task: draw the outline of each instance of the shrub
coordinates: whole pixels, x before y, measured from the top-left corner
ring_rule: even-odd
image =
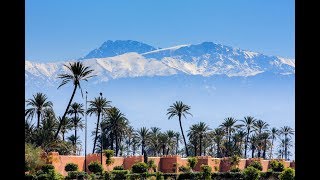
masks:
[[[142,162],[137,162],[139,163],[135,163],[132,167],[132,172],[135,173],[143,173],[148,171],[148,165],[146,163]]]
[[[114,170],[110,172],[114,175],[114,179],[126,179],[126,175],[130,173],[129,172],[128,170]]]
[[[29,174],[25,174],[25,180],[36,180],[37,179],[36,175]]]
[[[67,180],[75,179],[79,180],[88,179],[88,174],[86,172],[70,171],[69,171],[67,176],[64,178]]]
[[[42,157],[41,159],[42,154],[44,151],[39,147],[35,147],[34,145],[27,143],[25,145],[25,161],[27,168],[28,166],[28,171],[36,172],[38,170],[45,164],[45,161]]]
[[[179,174],[177,179],[179,180],[194,179],[203,179],[202,177],[203,173],[197,172],[186,172],[188,173],[183,173]]]
[[[230,172],[241,172],[241,169],[237,167],[233,168],[232,169],[231,167]]]
[[[134,174],[130,174],[126,175],[126,178],[130,180],[138,180],[142,179],[142,178],[141,174],[133,173]]]
[[[156,177],[156,180],[163,180],[164,179],[163,174],[164,173],[162,173],[158,171],[158,172],[155,173]]]
[[[79,180],[89,179],[87,178],[89,177],[87,173],[82,171],[83,172],[76,172],[78,173],[77,178]]]
[[[214,179],[220,179],[218,180],[223,179],[244,179],[244,177],[242,173],[238,172],[215,172],[217,173],[212,173],[211,178]]]
[[[42,166],[41,169],[44,173],[49,173],[49,170],[54,170],[54,166],[51,164],[46,164]]]
[[[173,179],[175,179],[173,180],[177,179],[178,174],[176,173],[163,173],[163,176],[165,180],[167,179],[171,179],[169,180]]]
[[[112,164],[114,162],[112,158],[114,154],[114,151],[109,149],[108,150],[104,150],[104,154],[106,157],[106,165],[108,166]]]
[[[105,171],[103,175],[104,180],[112,180],[113,178],[112,177],[112,173],[107,171]]]
[[[155,171],[156,173],[157,168],[156,163],[155,165],[154,160],[149,160],[147,166],[148,164],[148,169],[152,169],[154,173]]]
[[[124,168],[121,164],[121,166],[116,166],[112,169],[115,170],[124,170]]]
[[[194,168],[198,161],[199,160],[195,157],[190,157],[186,160],[188,161],[188,165],[192,170]]]
[[[95,174],[98,173],[102,173],[103,169],[102,164],[101,166],[100,162],[96,161],[92,162],[90,162],[88,166],[88,169]]]
[[[279,176],[278,176],[280,180],[294,180],[295,178],[295,170],[291,168],[285,168],[284,171],[281,172]]]
[[[177,169],[179,169],[179,172],[185,172],[183,173],[190,172],[191,169],[188,165],[187,167],[182,165],[183,166],[181,166]]]
[[[219,166],[214,166],[214,170],[217,172],[219,172]]]
[[[258,161],[255,161],[251,162],[249,166],[253,167],[261,171],[262,171],[263,168],[262,167],[261,163]]]
[[[284,169],[284,167],[283,163],[280,162],[275,160],[271,160],[270,163],[270,168],[275,172],[282,172]]]
[[[203,172],[203,175],[205,179],[211,179],[211,175],[212,169],[210,166],[206,165],[201,165],[200,169],[201,167],[201,172]]]
[[[230,157],[230,162],[231,168],[235,168],[238,167],[240,161],[240,157],[236,155],[232,155],[234,156]]]
[[[67,163],[64,169],[66,169],[64,170],[68,172],[71,171],[78,171],[78,165],[74,163]]]
[[[258,180],[260,177],[260,171],[252,166],[248,166],[250,167],[245,168],[243,172],[244,178],[247,180]]]

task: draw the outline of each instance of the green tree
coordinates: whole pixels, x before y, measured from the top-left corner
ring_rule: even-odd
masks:
[[[77,130],[78,128],[83,129],[84,127],[84,125],[81,118],[76,116],[74,118],[73,116],[70,120],[70,124],[71,122],[72,126],[74,129],[75,130],[74,137],[78,137],[77,134]],[[75,142],[74,146],[75,144],[75,152],[76,154],[77,145]]]
[[[261,139],[261,134],[266,131],[268,130],[268,128],[269,124],[261,120],[257,120],[254,124],[255,132],[256,130],[258,139]],[[257,151],[258,149],[258,157],[261,157],[261,152],[263,145],[263,141],[258,140],[257,147],[258,147]]]
[[[96,114],[97,118],[97,120],[95,134],[93,149],[92,153],[94,153],[96,146],[96,144],[98,136],[98,131],[100,123],[100,117],[102,113],[107,113],[107,111],[110,107],[110,105],[111,101],[107,101],[107,99],[100,96],[96,98],[92,101],[89,101],[89,107],[87,111],[87,112],[89,115]]]
[[[274,142],[279,134],[279,130],[274,127],[273,127],[270,132],[271,134],[271,141],[272,139],[271,144],[271,148],[269,158],[272,159],[273,159],[273,150]]]
[[[82,115],[83,117],[84,113],[83,104],[82,104],[75,102],[70,105],[70,108],[67,113],[71,115],[75,115],[73,116],[75,117],[71,118],[71,123],[72,121],[73,126],[75,129],[75,137],[77,137],[77,128],[80,127],[78,128],[83,128],[83,123],[81,123],[81,118],[77,115]]]
[[[245,148],[245,150],[244,157],[247,158],[247,152],[249,139],[250,133],[251,133],[254,126],[255,121],[256,121],[254,117],[250,116],[246,116],[245,118],[244,116],[244,120],[240,120],[243,122],[247,132],[246,133]]]
[[[182,136],[184,141],[185,147],[186,155],[189,156],[189,154],[186,141],[183,130],[182,125],[181,118],[182,116],[186,118],[186,114],[193,115],[188,111],[192,108],[191,107],[185,104],[184,105],[182,101],[177,101],[167,109],[167,115],[169,115],[168,119],[170,119],[175,116],[178,116],[179,122],[180,127]]]
[[[281,127],[280,132],[279,130],[280,135],[284,135],[284,142],[285,142],[284,146],[285,144],[284,148],[285,148],[284,150],[285,160],[288,160],[288,145],[287,141],[289,141],[288,138],[289,137],[294,134],[294,130],[291,127],[287,126],[283,126],[285,127]]]
[[[149,139],[150,135],[149,129],[145,127],[140,128],[137,132],[138,138],[141,144],[141,154],[144,155],[145,149],[146,144]]]
[[[68,82],[72,82],[74,87],[72,94],[65,111],[61,119],[63,120],[59,123],[59,125],[57,131],[55,135],[55,139],[57,139],[59,133],[63,122],[64,121],[67,114],[72,101],[76,92],[77,88],[81,88],[80,89],[82,93],[82,91],[80,83],[83,79],[83,81],[88,81],[89,77],[90,78],[94,76],[90,74],[94,71],[93,70],[86,66],[81,62],[78,61],[78,62],[69,63],[68,65],[64,65],[64,67],[66,67],[69,72],[63,74],[59,74],[58,77],[62,79],[62,81],[58,88],[68,83]]]
[[[41,116],[43,116],[44,112],[49,109],[52,109],[53,105],[51,101],[48,101],[48,99],[46,95],[42,93],[36,93],[35,96],[34,94],[32,99],[30,99],[26,100],[27,106],[31,106],[31,107],[26,109],[25,111],[25,115],[27,119],[37,116],[37,129],[39,128],[40,124]]]

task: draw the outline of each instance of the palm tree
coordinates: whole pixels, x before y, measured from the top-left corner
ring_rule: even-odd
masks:
[[[287,126],[283,126],[285,127],[281,127],[280,132],[279,130],[280,135],[284,135],[285,137],[284,141],[286,142],[289,141],[288,138],[289,137],[294,134],[294,131],[291,127]],[[283,144],[285,145],[284,148],[285,148],[284,150],[285,160],[287,160],[287,151],[288,147],[287,143]]]
[[[237,130],[237,131],[234,135],[233,137],[234,141],[234,149],[235,147],[234,151],[236,151],[233,153],[236,153],[241,156],[242,156],[242,152],[243,148],[242,150],[243,139],[247,136],[246,132],[240,129],[241,130]]]
[[[267,141],[270,135],[269,132],[263,132],[260,136],[260,137],[263,142],[263,151],[262,156],[265,160],[266,159],[266,155],[267,145]]]
[[[145,146],[149,138],[150,134],[149,129],[145,128],[147,127],[144,127],[140,128],[137,132],[138,138],[141,143],[141,155],[144,155],[145,150]]]
[[[77,137],[78,137],[77,134],[77,130],[78,128],[83,129],[84,125],[82,122],[82,119],[79,117],[75,117],[77,116],[73,117],[70,119],[70,123],[71,123],[73,128],[74,128],[75,131],[74,136]],[[75,143],[75,148],[77,148],[76,145]]]
[[[36,114],[37,116],[37,129],[38,129],[40,125],[40,121],[41,117],[44,113],[44,111],[48,109],[52,109],[53,104],[52,103],[52,102],[47,100],[47,96],[45,94],[41,93],[36,93],[36,95],[33,95],[33,99],[30,99],[26,100],[27,106],[31,106],[31,107],[25,110],[25,115],[27,118],[28,119],[34,117]]]
[[[173,105],[172,104],[168,110],[167,108],[167,115],[169,115],[168,119],[170,119],[175,116],[178,116],[179,120],[179,124],[180,126],[181,132],[184,142],[185,146],[186,156],[189,156],[186,140],[184,135],[182,125],[181,118],[183,115],[186,119],[186,114],[192,115],[189,111],[191,107],[187,105],[183,104],[183,102],[181,101],[176,101]]]
[[[222,157],[221,150],[222,143],[224,134],[225,133],[223,129],[219,128],[217,128],[213,130],[213,141],[216,143],[217,147],[217,157],[220,158]]]
[[[175,146],[176,144],[176,150],[175,155],[179,154],[178,153],[180,138],[180,133],[179,132],[175,132],[175,136],[174,134],[176,142]]]
[[[150,130],[151,130],[150,133],[150,146],[153,152],[154,157],[155,156],[160,153],[160,141],[159,137],[161,133],[160,128],[156,127],[151,127]]]
[[[231,134],[235,129],[234,130],[235,124],[238,121],[234,118],[232,117],[229,117],[225,118],[223,123],[219,126],[224,129],[228,137],[227,136],[228,142],[229,144],[231,140]]]
[[[89,101],[89,107],[86,113],[90,115],[95,114],[97,115],[97,121],[95,135],[93,149],[92,153],[94,153],[95,148],[98,135],[98,131],[100,123],[100,119],[101,113],[107,113],[107,111],[110,106],[111,101],[107,101],[107,99],[100,96],[99,97],[94,99],[93,101]]]
[[[122,134],[124,134],[124,132],[128,124],[128,120],[127,119],[123,113],[121,113],[119,109],[115,107],[111,107],[107,112],[106,120],[110,127],[111,132],[115,135],[116,149],[116,156],[118,156],[119,148],[119,139]]]
[[[70,108],[67,113],[71,115],[74,115],[73,119],[72,117],[72,122],[75,129],[75,137],[77,137],[77,127],[78,127],[77,123],[79,123],[79,121],[82,126],[84,125],[82,124],[81,123],[81,118],[78,118],[77,115],[79,114],[83,116],[84,114],[83,104],[80,104],[75,102],[70,105]]]
[[[258,142],[259,139],[258,139],[257,135],[251,135],[251,138],[250,136],[249,141],[251,145],[251,150],[252,154],[251,158],[254,158],[254,153],[256,149]]]
[[[66,117],[65,121],[63,121],[61,128],[62,139],[64,142],[65,138],[65,133],[72,128],[72,126],[70,118]],[[58,117],[58,121],[61,122],[62,122],[62,121],[61,117]]]
[[[260,137],[262,133],[263,132],[268,130],[268,128],[269,124],[261,120],[257,120],[254,124],[254,127],[257,133],[257,136]],[[261,148],[258,148],[258,157],[262,156],[261,155]],[[262,147],[262,143],[263,144],[260,140],[258,143],[258,147]]]
[[[271,143],[270,158],[271,160],[273,157],[273,150],[274,140],[276,140],[276,138],[279,134],[279,130],[274,127],[273,127],[270,132],[271,132],[271,139],[272,139]]]
[[[174,145],[173,139],[175,135],[175,132],[171,130],[169,130],[165,132],[166,135],[168,139],[167,144],[167,150],[166,155],[170,154],[169,153],[170,148],[172,151],[173,147],[173,143]]]
[[[81,143],[80,138],[81,137],[72,135],[68,137],[67,136],[67,140],[71,142],[74,149],[74,154],[77,154],[76,150],[77,151],[76,147],[78,146],[76,145]]]
[[[78,62],[69,63],[68,65],[64,65],[70,72],[63,74],[59,74],[58,77],[62,79],[62,81],[58,88],[68,83],[68,82],[72,82],[74,86],[74,88],[72,94],[65,111],[61,119],[62,119],[62,122],[60,122],[56,133],[55,135],[55,139],[57,139],[57,138],[63,122],[64,121],[69,109],[71,103],[76,92],[77,88],[80,88],[82,94],[81,84],[80,86],[80,81],[85,80],[83,81],[88,81],[89,78],[93,77],[93,75],[89,75],[94,71],[91,69],[88,68],[90,67],[86,67],[83,63],[78,61]]]
[[[247,131],[246,133],[245,148],[245,152],[244,157],[247,158],[247,148],[248,146],[249,136],[256,120],[255,121],[254,117],[250,116],[246,116],[248,117],[244,117],[244,120],[240,120],[244,123],[244,125]]]

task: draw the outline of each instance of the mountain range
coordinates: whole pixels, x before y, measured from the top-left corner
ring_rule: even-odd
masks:
[[[108,40],[98,48],[91,51],[85,56],[77,59],[94,69],[94,73],[97,75],[93,80],[95,83],[108,81],[113,79],[133,77],[144,77],[180,75],[199,75],[205,77],[213,77],[220,75],[230,77],[250,77],[259,74],[274,74],[278,76],[294,76],[295,72],[295,60],[276,56],[265,55],[261,53],[244,50],[210,42],[205,42],[198,44],[189,44],[181,45],[165,48],[157,48],[141,42],[129,40],[118,40],[114,41]],[[33,85],[46,83],[50,86],[58,82],[57,75],[67,70],[62,66],[69,62],[78,61],[72,60],[64,62],[55,62],[47,63],[35,62],[31,60],[26,60],[25,65],[25,73],[26,85],[31,84]]]

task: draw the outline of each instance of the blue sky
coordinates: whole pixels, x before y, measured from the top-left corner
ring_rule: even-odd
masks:
[[[95,1],[61,0],[49,1],[45,0],[26,1],[26,30],[25,34],[26,42],[26,59],[44,62],[79,58],[85,55],[91,50],[98,47],[106,40],[124,40],[128,39],[140,41],[158,47],[167,47],[182,44],[197,43],[208,41],[259,52],[266,54],[294,58],[294,37],[295,33],[294,10],[294,1],[290,0],[277,1],[273,0],[264,1],[242,0],[203,0],[199,1],[183,0],[152,0],[123,0],[111,1],[99,0]]]

